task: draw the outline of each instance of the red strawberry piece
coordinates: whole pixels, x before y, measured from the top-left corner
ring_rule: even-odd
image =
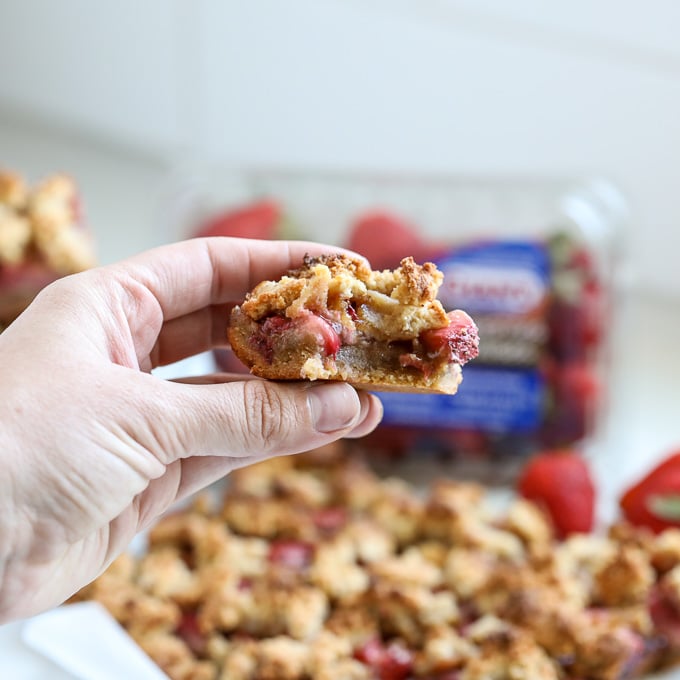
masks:
[[[549,342],[550,350],[559,360],[566,361],[584,360],[598,346],[602,338],[606,312],[603,292],[597,281],[593,280],[584,285],[578,300],[574,303],[561,300],[554,300],[550,308],[549,317],[550,338]]]
[[[316,527],[324,531],[334,531],[339,529],[345,525],[348,519],[347,510],[341,507],[326,507],[315,511],[313,515],[313,521]]]
[[[379,638],[371,638],[355,651],[355,658],[373,669],[379,680],[404,680],[409,677],[413,667],[414,656],[412,652],[402,644],[395,641],[385,645]]]
[[[625,491],[620,499],[619,504],[626,519],[634,525],[647,527],[654,531],[659,532],[671,526],[680,526],[680,450],[670,455],[640,480]]]
[[[549,515],[557,533],[561,537],[574,533],[591,531],[594,523],[595,497],[595,489],[587,463],[580,453],[572,450],[544,451],[529,460],[522,471],[518,481],[518,490],[521,495],[543,507]]]
[[[307,567],[312,561],[314,549],[312,545],[303,541],[291,540],[285,540],[284,539],[271,542],[268,558],[270,562],[297,570],[301,570]]]
[[[270,240],[276,238],[276,231],[282,215],[281,209],[277,203],[271,200],[262,200],[245,206],[223,211],[211,217],[202,223],[195,229],[194,236],[198,237],[219,236],[228,236],[233,237]]]
[[[585,340],[586,318],[583,308],[578,304],[554,299],[549,312],[549,322],[550,336],[549,343],[551,352],[561,361],[572,360],[583,360],[586,355],[586,345]]]
[[[380,680],[404,680],[409,677],[413,667],[414,657],[413,653],[403,645],[397,642],[392,642],[387,646],[385,656],[379,670],[379,674]]]
[[[341,345],[341,340],[340,335],[334,326],[328,321],[320,316],[310,312],[295,318],[296,323],[301,331],[315,336],[320,347],[322,347],[325,355],[334,357],[338,351]]]
[[[279,316],[272,316],[266,319],[262,326],[261,331],[255,339],[256,344],[266,357],[272,354],[273,348],[273,341],[278,333],[296,333],[299,337],[306,336],[311,336],[314,342],[323,352],[327,356],[334,357],[341,345],[341,338],[335,327],[324,318],[308,310],[303,310],[299,315],[292,319]]]
[[[205,637],[200,630],[196,613],[191,611],[183,613],[177,628],[176,629],[176,634],[183,639],[192,651],[196,654],[202,653],[205,645]]]
[[[382,641],[378,638],[371,638],[358,648],[355,651],[354,655],[356,659],[369,666],[376,668],[381,664],[385,654],[385,649]]]
[[[595,265],[592,253],[583,246],[574,248],[565,264],[567,268],[579,270],[588,276],[595,271]]]
[[[479,337],[476,325],[470,316],[462,310],[456,310],[448,313],[449,325],[443,328],[425,331],[421,334],[420,339],[427,352],[433,355],[445,355],[449,361],[454,361],[462,365],[476,357],[479,352]]]
[[[655,630],[668,640],[674,649],[680,645],[680,612],[676,606],[664,592],[661,585],[657,584],[651,588],[649,594],[647,604],[652,621],[654,624]]]
[[[591,367],[586,362],[575,362],[557,366],[553,374],[551,387],[553,400],[553,411],[547,419],[544,434],[545,441],[552,445],[566,445],[583,439],[588,433],[597,411],[600,392],[600,384]]]
[[[411,256],[418,261],[426,250],[426,246],[423,240],[419,235],[416,227],[397,215],[384,211],[372,211],[364,214],[357,218],[350,228],[347,247],[364,256],[369,260],[374,269],[395,268],[404,257]]]
[[[604,331],[604,325],[607,318],[607,311],[605,303],[604,293],[600,284],[596,279],[591,279],[584,287],[581,304],[583,308],[584,321],[583,336],[584,343],[586,347],[593,348],[597,347],[601,342]]]

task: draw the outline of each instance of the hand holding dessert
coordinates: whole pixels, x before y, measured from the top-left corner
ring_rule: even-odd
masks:
[[[5,408],[0,415],[0,537],[0,621],[27,616],[56,605],[97,576],[127,546],[132,537],[176,501],[243,465],[277,455],[296,453],[346,437],[362,436],[374,428],[382,415],[378,398],[345,384],[283,383],[223,376],[207,377],[204,385],[165,381],[152,374],[151,369],[225,344],[230,308],[260,281],[275,278],[299,264],[306,252],[314,256],[334,250],[313,244],[214,238],[198,239],[159,248],[114,265],[92,269],[57,280],[42,290],[33,302],[0,336],[0,371]]]

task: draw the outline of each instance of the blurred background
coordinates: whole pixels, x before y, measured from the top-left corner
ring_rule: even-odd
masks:
[[[596,229],[606,230],[607,246],[620,254],[614,274],[614,369],[608,376],[608,393],[613,396],[607,450],[630,476],[680,441],[676,392],[680,281],[676,255],[680,249],[680,47],[676,38],[680,7],[670,0],[643,3],[577,0],[564,5],[523,0],[510,4],[496,0],[233,0],[158,0],[93,3],[82,0],[4,0],[0,5],[0,162],[35,181],[53,172],[67,171],[77,182],[100,262],[109,262],[190,233],[194,218],[210,203],[228,205],[253,198],[253,187],[291,177],[303,179],[280,193],[299,205],[316,199],[314,180],[336,173],[354,183],[385,176],[418,178],[426,206],[432,189],[439,198],[461,186],[475,184],[477,204],[492,204],[498,186],[522,185],[516,199],[529,205],[580,185],[581,207],[597,214]],[[505,214],[496,201],[493,213],[465,209],[450,219],[473,236],[479,225],[500,230],[540,218],[513,205]],[[310,218],[292,233],[328,241],[326,225]],[[342,211],[343,193],[333,199]]]
[[[158,217],[176,172],[209,163],[236,170],[248,166],[492,175],[603,175],[623,188],[635,214],[628,243],[637,284],[650,291],[680,294],[676,255],[680,247],[678,187],[680,183],[680,51],[675,30],[680,9],[672,0],[652,0],[646,4],[579,0],[560,7],[527,0],[509,4],[496,0],[297,0],[285,4],[274,0],[153,0],[105,5],[81,1],[5,0],[0,6],[0,145],[4,163],[37,177],[57,169],[68,169],[82,186],[89,221],[96,233],[101,260],[110,261],[159,241]]]
[[[568,311],[595,321],[597,357],[571,371],[572,352],[549,351],[547,373],[568,378],[564,404],[588,420],[593,375],[604,385],[595,428],[571,442],[592,454],[605,516],[614,514],[617,493],[680,444],[680,266],[680,79],[679,4],[674,0],[548,3],[537,0],[169,0],[94,2],[86,0],[1,0],[0,5],[0,167],[22,173],[31,184],[60,171],[74,177],[99,261],[103,264],[193,233],[209,215],[273,193],[288,218],[280,234],[340,242],[352,211],[377,203],[394,209],[426,240],[487,235],[551,236],[555,227],[577,233],[595,260],[595,278],[578,279],[590,293],[607,292],[607,306],[594,308],[579,298]],[[472,430],[463,428],[456,442],[491,471],[500,462]],[[18,633],[5,628],[5,647],[18,653]],[[39,677],[26,657],[26,674],[12,677]]]

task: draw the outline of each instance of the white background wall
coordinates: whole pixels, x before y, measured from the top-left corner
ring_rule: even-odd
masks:
[[[4,0],[0,8],[0,160],[32,168],[50,165],[46,153],[63,143],[43,129],[43,120],[79,134],[66,142],[76,169],[89,173],[90,193],[85,198],[92,208],[106,259],[144,247],[155,238],[152,215],[169,169],[183,163],[215,162],[228,167],[259,165],[474,174],[605,175],[624,187],[634,210],[628,249],[641,287],[680,294],[677,253],[680,249],[680,46],[677,36],[680,6],[672,0],[546,3],[535,0],[295,0],[157,0],[92,3],[85,0]],[[112,194],[130,209],[114,216],[128,220],[113,238]],[[116,176],[122,162],[130,171],[127,179]],[[132,177],[146,184],[141,192]]]

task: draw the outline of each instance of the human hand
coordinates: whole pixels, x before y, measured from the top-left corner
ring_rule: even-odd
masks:
[[[102,572],[139,532],[175,501],[221,477],[233,469],[267,457],[312,449],[342,437],[359,437],[373,430],[382,415],[378,399],[344,384],[277,383],[254,379],[208,379],[204,385],[161,380],[150,370],[225,343],[229,307],[261,280],[275,278],[300,263],[305,253],[320,254],[330,248],[312,244],[217,238],[197,239],[159,248],[125,261],[61,279],[43,290],[32,304],[0,337],[1,407],[0,418],[0,622],[31,615],[58,604]]]

